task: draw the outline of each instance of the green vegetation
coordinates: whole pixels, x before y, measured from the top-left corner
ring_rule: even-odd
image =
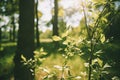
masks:
[[[68,0],[55,0],[49,2],[45,0],[36,0],[34,3],[34,0],[2,0],[0,3],[0,61],[0,80],[120,80],[120,26],[119,28],[120,22],[120,0],[69,0],[67,1],[71,1],[68,6],[64,3]],[[46,5],[45,9],[41,10],[44,4]],[[40,31],[43,26],[45,30]],[[45,14],[50,11],[47,17]],[[50,9],[44,12],[48,8]]]
[[[2,45],[2,49],[0,51],[0,56],[1,54],[0,59],[0,78],[3,79],[7,80],[8,79],[12,78],[13,76],[14,62],[13,61],[15,53],[15,49],[16,43],[9,42],[5,43],[7,42],[0,44]]]
[[[41,56],[42,58],[41,58],[41,60],[40,60],[40,66],[39,66],[36,68],[36,73],[35,74],[36,75],[36,78],[37,80],[45,78],[46,76],[50,76],[51,74],[54,74],[54,77],[56,77],[57,79],[61,77],[62,71],[61,71],[61,67],[62,67],[65,61],[65,59],[64,56],[62,56],[62,53],[59,52],[59,53],[55,52],[54,53],[48,53],[52,55],[46,56],[43,55]],[[1,73],[0,76],[5,76],[3,77],[4,79],[9,79],[13,77],[13,68],[14,68],[14,62],[13,62],[14,55],[15,53],[14,52],[15,52],[15,47],[12,47],[13,45],[15,46],[14,44],[16,43],[11,43],[9,42],[9,43],[5,43],[1,45],[8,48],[6,48],[4,55],[5,54],[4,57],[1,57],[1,59],[0,59],[0,64],[1,66],[0,66],[1,68],[0,68],[0,72]],[[74,57],[72,57],[71,59],[68,59],[67,65],[66,66],[68,66],[69,69],[69,68],[72,75],[75,76],[77,78],[77,75],[80,76],[80,79],[81,77],[85,77],[85,80],[86,80],[86,77],[85,76],[87,75],[84,73],[86,69],[85,66],[83,65],[85,61],[84,61],[84,59],[80,58],[80,56],[74,56]],[[50,51],[53,52],[53,49],[50,48],[49,46],[53,44],[49,43],[48,47],[47,46],[43,46],[44,47],[47,54],[47,50],[48,52]],[[68,69],[66,69],[66,71],[64,72],[64,74],[66,78],[68,76],[68,71],[67,71]],[[40,51],[41,49],[37,49],[37,52]],[[42,54],[42,52],[39,53],[38,55],[41,55]],[[50,77],[51,80],[53,79],[53,76]],[[45,45],[45,43],[42,44]],[[38,66],[39,64],[37,63]],[[47,45],[48,43],[46,43]],[[40,58],[40,56],[38,58]],[[43,58],[42,56],[44,56]],[[35,54],[35,55],[37,55]],[[41,62],[41,61],[43,61]],[[76,64],[76,63],[78,63]],[[84,75],[85,74],[85,76]],[[9,45],[9,46],[8,46]],[[48,66],[49,65],[49,66]],[[84,74],[83,73],[84,73]]]
[[[55,55],[51,54],[53,55],[51,55],[43,60],[42,62],[43,64],[42,63],[36,71],[36,76],[37,80],[42,79],[42,80],[46,77],[48,77],[48,79],[52,80],[56,79],[58,80],[58,79],[63,77],[62,74],[62,67],[64,63],[65,59],[61,54]],[[64,74],[64,77],[67,78],[69,77],[69,73],[72,75],[73,79],[77,78],[77,76],[80,76],[81,78],[85,77],[85,80],[86,80],[86,74],[82,74],[82,72],[85,72],[85,68],[83,64],[84,64],[84,60],[81,58],[77,56],[75,56],[71,59],[69,59],[67,65],[66,63],[66,68],[63,74]],[[70,69],[70,73],[69,71]]]

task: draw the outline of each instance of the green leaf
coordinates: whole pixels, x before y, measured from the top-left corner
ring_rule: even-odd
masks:
[[[43,67],[43,71],[47,73],[51,73],[50,72],[48,69],[44,68]]]
[[[37,55],[40,53],[38,51],[34,51],[34,54]]]
[[[43,52],[44,51],[43,46],[41,49],[40,47],[40,52]]]
[[[103,71],[100,73],[105,74],[109,74],[109,72],[107,71]]]
[[[94,56],[100,56],[101,53],[102,55],[103,51],[101,50],[97,50],[99,51],[95,52]]]
[[[105,22],[109,22],[108,21],[105,17],[102,17],[101,20]]]
[[[85,68],[86,67],[89,67],[89,63],[84,63]]]
[[[68,32],[64,32],[66,33],[63,33],[61,37],[63,38],[67,36],[68,34]]]
[[[85,72],[81,72],[79,73],[83,76],[86,76],[88,74]]]
[[[26,62],[27,61],[25,57],[22,55],[21,54],[21,59]]]
[[[41,52],[42,55],[47,55],[47,52]]]
[[[100,67],[102,67],[103,63],[103,61],[99,58],[97,58],[98,64],[99,62]]]
[[[80,76],[76,76],[75,79],[79,80],[79,79],[83,78]]]
[[[107,68],[111,67],[107,62],[103,67],[103,68]]]
[[[62,40],[60,37],[55,35],[56,36],[54,36],[51,38],[55,41],[59,41]]]
[[[62,66],[56,65],[54,65],[54,69],[55,68],[61,71],[62,70]]]
[[[66,39],[63,43],[64,45],[68,45],[68,41]]]
[[[101,42],[103,43],[105,40],[105,35],[103,34],[101,34]]]

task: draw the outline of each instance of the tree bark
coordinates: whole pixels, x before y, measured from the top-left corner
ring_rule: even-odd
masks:
[[[9,34],[9,41],[12,41],[12,31],[10,27]]]
[[[39,38],[39,34],[38,21],[39,21],[38,14],[38,9],[37,11],[38,5],[38,0],[37,0],[35,8],[36,13],[35,11],[36,19],[36,46],[39,47],[40,45]]]
[[[21,56],[22,54],[28,61],[28,59],[33,58],[34,44],[34,0],[20,0],[19,3],[19,14],[20,12],[19,21],[19,27],[18,34],[17,49],[16,54],[14,58],[15,66],[14,70],[14,74],[15,80],[34,80],[34,76],[32,74],[30,70],[31,69],[23,65],[24,64],[20,61],[22,61]]]
[[[54,11],[53,24],[53,37],[54,35],[59,36],[58,29],[58,0],[54,0]],[[59,41],[56,41],[54,42],[55,48],[58,48],[59,43],[57,42]]]
[[[54,6],[55,4],[54,8],[54,12],[53,23],[53,35],[58,35],[56,36],[60,35],[58,33],[58,0],[54,0]]]
[[[2,31],[0,27],[0,50],[1,52],[1,47],[2,35]]]
[[[15,27],[16,29],[15,24],[14,19],[15,21],[14,16],[12,16],[12,26],[13,26],[12,30],[13,28],[12,33],[12,37],[13,35],[12,39],[13,43],[15,40]]]

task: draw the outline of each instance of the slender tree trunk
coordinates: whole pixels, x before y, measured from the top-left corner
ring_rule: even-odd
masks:
[[[54,35],[58,36],[59,35],[58,30],[58,0],[54,0],[54,11],[53,24],[53,37]],[[58,48],[58,44],[59,46],[58,42],[54,42],[56,48]]]
[[[38,0],[35,1],[37,1],[35,7],[35,9],[36,13],[35,11],[36,19],[36,43],[37,41],[36,46],[39,47],[40,45],[39,37],[39,33],[38,22],[39,21],[38,14],[38,8],[37,10],[38,6]]]
[[[12,18],[11,16],[12,23],[11,21],[12,27],[12,40],[14,43],[15,39],[15,27],[16,29],[15,24],[14,11],[15,11],[14,8],[14,4],[15,4],[13,0],[11,0],[11,4],[13,5],[11,11],[14,13],[11,14]]]
[[[13,38],[12,36],[12,41],[15,41],[15,27],[16,29],[15,24],[14,20],[15,20],[13,15],[12,20],[12,24],[13,28],[12,33]]]
[[[14,74],[15,80],[34,80],[34,76],[32,74],[30,70],[31,69],[23,65],[24,64],[20,61],[22,61],[21,56],[22,54],[28,61],[28,59],[33,58],[34,44],[34,0],[20,0],[19,3],[19,10],[20,14],[19,19],[19,27],[18,34],[17,49],[16,54],[14,58],[15,66],[14,70]]]
[[[54,0],[54,6],[55,4],[54,9],[54,15],[53,19],[54,17],[53,22],[53,35],[57,35],[58,36],[59,35],[58,30],[58,0]]]
[[[0,49],[1,51],[1,47],[2,35],[2,31],[0,27]]]
[[[9,34],[9,41],[12,41],[12,31],[10,27]]]
[[[2,35],[2,31],[0,27],[0,41],[1,43]]]

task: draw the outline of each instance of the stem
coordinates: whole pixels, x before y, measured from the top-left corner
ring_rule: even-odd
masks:
[[[104,7],[99,16],[95,22],[94,27],[92,34],[91,38],[92,37],[93,38],[95,32],[98,27],[100,20],[102,16],[103,14],[104,16],[104,11],[106,8],[108,4],[108,2],[107,2]]]
[[[87,18],[84,5],[83,6],[83,2],[82,0],[83,14],[84,12],[85,25],[87,30],[88,38],[91,39],[91,50],[90,55],[91,53],[89,63],[89,69],[88,73],[89,71],[88,76],[88,80],[91,80],[92,68],[91,66],[92,62],[93,50],[92,45],[93,47],[92,40],[92,36],[90,36],[90,34],[87,23]]]
[[[83,0],[82,2],[83,14],[84,14],[85,24],[87,31],[88,37],[90,37],[88,26],[87,22],[88,23],[87,21],[87,17],[84,4],[83,5]]]
[[[91,67],[93,58],[94,46],[95,46],[93,42],[93,39],[91,39],[91,45],[90,49],[91,47],[90,56],[89,65],[89,69],[88,80],[91,80],[92,69],[92,65]]]
[[[65,70],[64,69],[67,64],[67,60],[66,58],[62,67],[62,73],[61,80],[65,79],[64,78],[64,72]]]
[[[84,5],[83,4],[83,0],[82,2],[83,11],[85,20],[85,25],[87,30],[88,38],[89,38],[91,43],[90,50],[91,50],[90,53],[89,66],[88,76],[88,80],[91,80],[92,68],[92,63],[94,50],[95,46],[96,46],[93,41],[95,32],[96,32],[97,27],[98,28],[100,21],[101,18],[104,14],[104,12],[106,8],[108,3],[106,3],[98,18],[95,22],[93,30],[91,36],[90,33],[87,23],[88,23],[87,20],[85,9]]]

